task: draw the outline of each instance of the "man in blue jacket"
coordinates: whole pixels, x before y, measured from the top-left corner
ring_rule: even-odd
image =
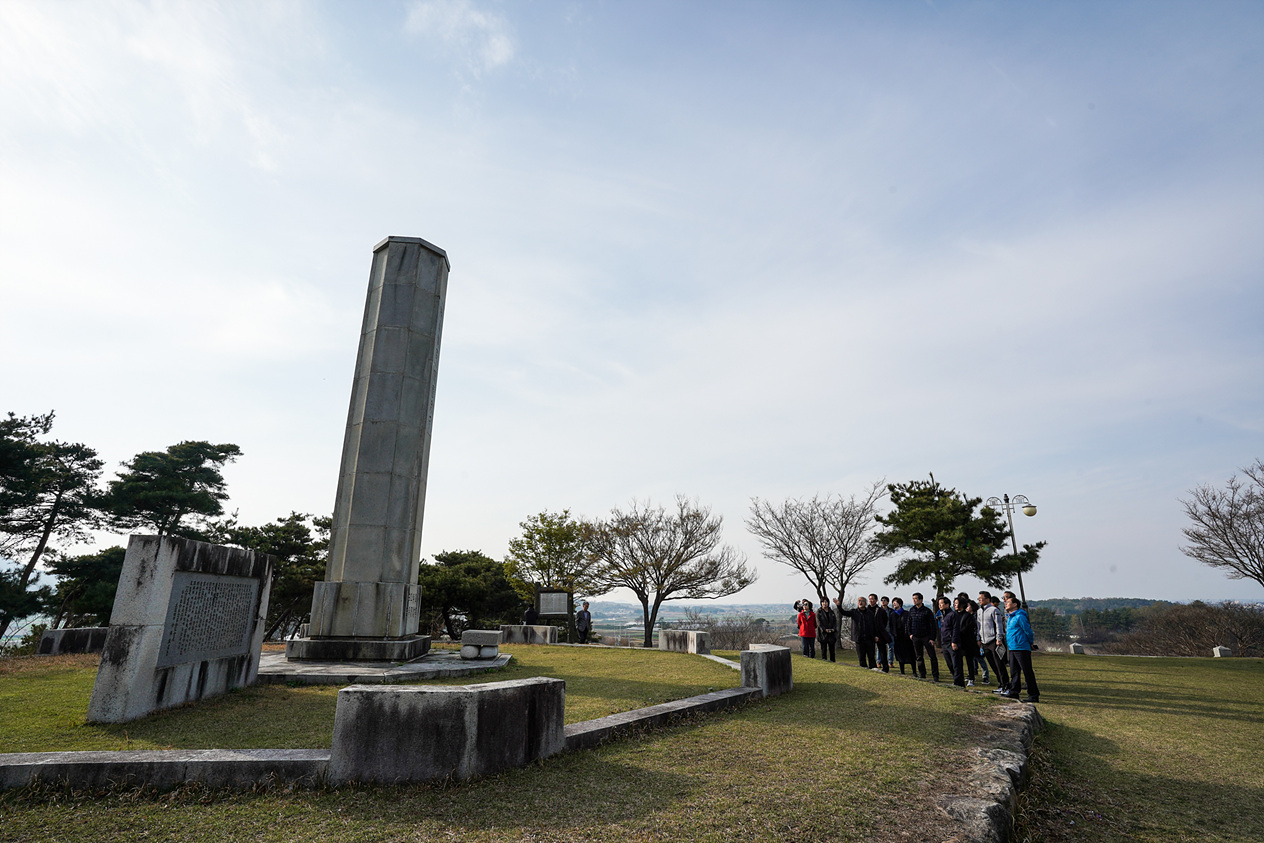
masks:
[[[1006,641],[1009,654],[1009,669],[1011,683],[1004,697],[1018,698],[1021,692],[1023,679],[1027,681],[1028,695],[1023,702],[1037,703],[1039,699],[1039,690],[1032,667],[1031,653],[1034,636],[1025,610],[1021,608],[1018,600],[1011,595],[1007,595],[1005,603],[1006,609]]]

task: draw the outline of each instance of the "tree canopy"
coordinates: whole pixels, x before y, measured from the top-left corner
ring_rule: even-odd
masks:
[[[509,541],[509,552],[505,561],[507,575],[525,601],[534,600],[535,587],[562,588],[578,596],[589,597],[597,596],[607,591],[596,574],[594,561],[585,551],[587,525],[572,517],[568,509],[559,513],[541,512],[520,523],[523,535]]]
[[[160,536],[204,538],[205,534],[185,524],[184,519],[190,516],[206,519],[223,514],[222,501],[227,499],[226,484],[221,471],[224,465],[242,454],[235,444],[214,444],[204,441],[183,441],[160,452],[143,452],[122,464],[126,469],[109,483],[105,501],[113,526],[125,530],[151,528]]]
[[[238,526],[234,518],[216,526],[211,535],[212,540],[275,556],[265,638],[286,637],[309,615],[315,582],[324,578],[327,565],[332,518],[292,512],[286,516],[260,526]]]
[[[679,495],[673,510],[634,501],[627,512],[614,508],[609,519],[593,524],[588,551],[598,563],[596,570],[604,587],[626,587],[636,595],[643,608],[644,647],[653,647],[653,629],[662,602],[674,599],[711,599],[737,593],[756,580],[756,572],[747,568],[744,556],[730,546],[721,545],[723,522],[721,515],[712,516],[711,509]]]
[[[93,553],[58,559],[49,566],[51,573],[59,579],[48,606],[49,613],[54,615],[52,627],[103,626],[109,623],[118,583],[126,554],[125,547],[115,546]]]
[[[969,498],[954,489],[941,486],[931,474],[929,481],[915,481],[887,486],[894,511],[874,519],[886,528],[875,536],[875,541],[890,553],[905,552],[909,554],[898,561],[895,571],[884,580],[889,584],[907,585],[932,580],[937,595],[948,595],[954,581],[961,576],[975,576],[992,588],[1005,589],[1016,574],[1030,570],[1036,564],[1040,552],[1046,543],[1026,544],[1017,555],[1004,552],[1010,534],[998,511],[988,507],[979,508],[982,498]]]
[[[423,628],[441,626],[453,640],[458,640],[465,629],[478,628],[482,625],[498,628],[501,622],[517,622],[521,600],[506,576],[504,566],[477,550],[442,552],[434,555],[434,564],[421,564],[419,576],[422,591],[420,607],[423,617]]]
[[[10,412],[0,423],[0,555],[16,561],[20,568],[6,573],[5,600],[0,602],[0,635],[4,634],[13,620],[27,616],[33,611],[31,601],[21,596],[36,576],[36,568],[54,541],[73,542],[86,539],[88,530],[100,523],[96,485],[103,465],[94,450],[83,444],[41,440],[52,429],[54,413],[41,416],[19,417]]]

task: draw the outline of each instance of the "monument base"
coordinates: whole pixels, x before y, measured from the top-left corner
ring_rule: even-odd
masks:
[[[398,662],[409,661],[427,653],[430,649],[431,637],[427,635],[415,635],[397,639],[343,638],[300,638],[286,641],[286,659],[291,660],[334,661],[387,661]]]

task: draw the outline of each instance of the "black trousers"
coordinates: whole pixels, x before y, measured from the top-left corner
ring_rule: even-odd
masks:
[[[941,647],[943,657],[947,674],[951,677],[953,682],[957,683],[957,674],[961,667],[960,660],[957,655],[951,648],[951,644]],[[962,679],[960,684],[964,685],[964,679]]]
[[[969,680],[973,683],[977,677],[977,666],[978,656],[975,650],[975,646],[972,644],[967,646],[965,650],[960,650],[956,651],[963,654],[965,663],[965,671]]]
[[[1008,690],[1009,695],[1017,697],[1021,693],[1023,680],[1025,677],[1028,687],[1028,696],[1034,701],[1038,700],[1040,694],[1033,670],[1030,650],[1009,650],[1009,667],[1011,678],[1011,683]]]
[[[935,680],[939,680],[939,667],[937,655],[930,637],[914,637],[912,640],[918,673],[923,680],[926,676],[926,666],[923,651],[928,655],[931,664],[932,676]]]
[[[872,668],[876,666],[875,661],[874,648],[865,642],[856,642],[856,648],[859,664],[862,668],[865,667]]]
[[[998,688],[1006,688],[1010,682],[1005,660],[999,657],[997,652],[998,644],[994,641],[982,645],[986,661],[995,677]]]
[[[836,644],[834,639],[818,639],[818,643],[820,652],[820,659],[825,660],[828,652],[828,660],[835,663]]]
[[[884,672],[889,672],[890,664],[888,658],[888,644],[885,642],[875,642],[875,646],[877,651],[877,658],[881,667]]]

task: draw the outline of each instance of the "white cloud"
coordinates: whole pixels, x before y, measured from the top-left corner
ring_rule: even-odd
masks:
[[[411,4],[405,24],[405,32],[438,41],[459,58],[474,75],[493,70],[509,63],[515,55],[515,42],[508,21],[502,16],[476,8],[470,0],[419,0]]]

